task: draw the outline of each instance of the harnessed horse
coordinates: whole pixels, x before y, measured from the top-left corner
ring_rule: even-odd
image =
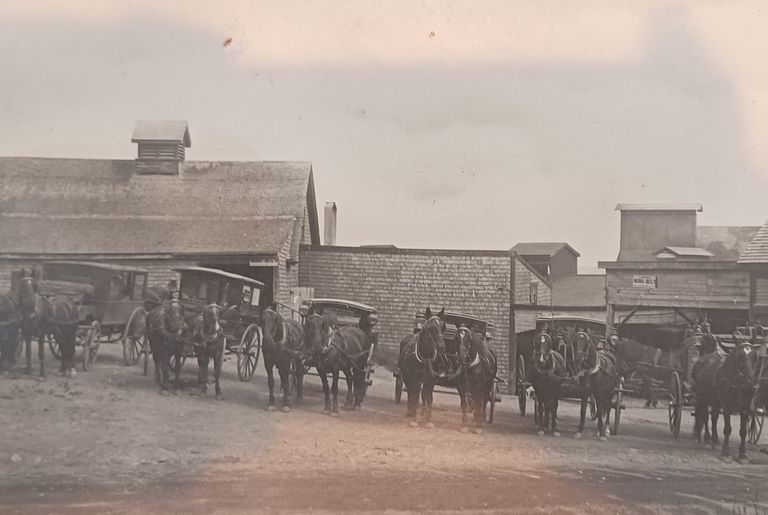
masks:
[[[557,415],[561,385],[566,375],[566,363],[562,354],[552,348],[552,341],[550,335],[546,333],[540,333],[534,343],[534,350],[530,380],[536,394],[537,411],[540,414],[537,421],[539,435],[543,435],[551,427],[553,436],[559,436]]]
[[[402,340],[398,366],[407,390],[408,402],[406,417],[416,418],[420,394],[422,399],[422,415],[425,419],[425,427],[429,428],[434,427],[431,421],[431,415],[433,399],[433,391],[437,375],[433,367],[434,360],[438,358],[445,361],[445,343],[443,335],[446,325],[442,318],[444,314],[444,309],[434,316],[428,307],[426,313],[426,319],[417,335],[408,336]],[[411,421],[413,427],[419,424],[415,421]]]
[[[216,399],[221,401],[222,397],[220,385],[220,377],[225,345],[224,333],[220,323],[220,318],[222,307],[214,303],[204,307],[201,313],[194,317],[189,325],[191,338],[194,345],[199,367],[198,380],[202,396],[207,396],[208,374],[208,367],[211,357],[214,363],[214,372]]]
[[[596,407],[599,439],[604,442],[607,438],[606,433],[608,425],[613,395],[618,381],[618,377],[614,355],[608,350],[598,350],[595,341],[583,332],[576,335],[576,363],[581,394],[580,421],[576,437],[581,439],[584,429],[586,412],[589,396],[594,396]]]
[[[497,357],[495,352],[484,338],[479,333],[473,333],[467,326],[462,326],[457,329],[456,337],[461,358],[461,363],[464,375],[464,384],[458,393],[462,398],[462,424],[466,424],[466,409],[467,403],[462,391],[465,387],[468,392],[476,433],[481,433],[486,423],[486,409],[491,395],[495,395],[494,387],[497,371]]]
[[[262,353],[264,357],[264,365],[268,376],[269,398],[267,410],[271,411],[276,409],[275,405],[273,368],[277,367],[283,392],[283,405],[281,410],[285,412],[290,411],[290,385],[291,365],[293,365],[296,380],[297,392],[297,401],[302,398],[303,369],[301,348],[303,341],[303,329],[301,324],[291,319],[285,320],[272,306],[264,309],[261,314],[259,323],[263,333],[263,344]]]
[[[740,416],[740,433],[739,461],[746,459],[745,449],[748,423],[750,413],[753,407],[753,399],[758,389],[760,377],[755,377],[756,371],[757,352],[753,349],[751,344],[745,342],[738,345],[730,352],[716,372],[714,382],[718,398],[718,407],[724,418],[722,453],[723,458],[730,459],[729,441],[732,430],[730,416],[737,412]],[[716,417],[713,421],[713,426],[716,426]]]
[[[75,377],[74,364],[75,344],[78,321],[78,312],[77,305],[69,298],[58,294],[49,299],[37,294],[37,276],[22,269],[22,276],[19,283],[19,300],[18,304],[21,317],[21,329],[23,338],[26,344],[26,374],[32,374],[31,353],[31,340],[36,337],[38,341],[39,377],[45,378],[45,335],[53,334],[61,349],[61,361],[60,372],[69,377]]]
[[[184,324],[183,313],[183,306],[177,299],[163,302],[163,303],[150,311],[147,317],[147,333],[155,366],[155,372],[156,380],[161,389],[161,395],[167,395],[170,378],[170,359],[173,354],[177,357],[176,378],[178,382],[178,370],[182,364],[180,358],[184,343],[183,336]]]
[[[0,294],[0,371],[4,371],[12,369],[16,361],[16,354],[18,343],[18,337],[21,319],[17,302],[10,294]]]

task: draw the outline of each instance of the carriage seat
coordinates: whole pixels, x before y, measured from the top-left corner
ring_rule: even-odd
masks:
[[[44,297],[65,296],[70,298],[77,303],[87,303],[93,300],[95,293],[93,285],[66,281],[52,280],[39,280],[36,285],[37,293]]]

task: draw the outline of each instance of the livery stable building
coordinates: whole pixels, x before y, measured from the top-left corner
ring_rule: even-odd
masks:
[[[22,157],[0,157],[0,290],[9,289],[12,271],[48,260],[85,260],[134,266],[149,270],[149,285],[164,285],[176,276],[174,267],[199,266],[218,268],[265,282],[264,298],[295,305],[299,274],[299,245],[319,243],[320,238],[312,168],[309,162],[251,161],[186,161],[185,155],[192,142],[186,121],[148,121],[137,123],[131,140],[139,145],[137,159],[69,159]]]

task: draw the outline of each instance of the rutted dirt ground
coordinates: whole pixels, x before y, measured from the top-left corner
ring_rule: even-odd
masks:
[[[174,396],[159,396],[151,377],[143,376],[139,367],[123,367],[118,345],[105,345],[93,370],[68,381],[52,374],[44,383],[18,373],[0,378],[0,423],[4,432],[0,447],[0,513],[245,513],[257,511],[451,511],[547,513],[768,513],[768,456],[750,446],[750,464],[724,463],[717,451],[695,445],[689,438],[693,420],[685,417],[680,441],[669,436],[666,409],[646,410],[632,399],[622,418],[621,434],[604,443],[589,437],[572,439],[579,411],[574,403],[561,403],[562,438],[535,435],[531,416],[520,417],[515,397],[503,397],[493,426],[483,435],[461,433],[457,396],[437,395],[436,429],[409,428],[403,419],[404,406],[394,404],[391,373],[378,369],[363,411],[343,412],[337,419],[322,414],[322,396],[318,377],[306,377],[308,399],[289,413],[264,411],[267,388],[262,365],[250,383],[238,382],[233,359],[225,363],[223,379],[224,401],[199,397],[190,385]],[[196,364],[188,361],[181,376],[190,384],[196,379]]]

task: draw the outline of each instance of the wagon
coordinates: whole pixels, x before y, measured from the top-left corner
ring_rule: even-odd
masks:
[[[482,335],[482,338],[488,341],[492,340],[494,327],[493,323],[475,316],[462,313],[446,311],[442,317],[446,324],[446,329],[443,334],[446,346],[446,353],[449,359],[453,361],[456,367],[460,366],[458,343],[456,339],[457,330],[462,325],[468,327],[473,333]],[[501,402],[498,381],[494,380],[489,398],[490,404],[488,413],[489,423],[493,422],[496,402]],[[403,379],[398,369],[393,372],[395,379],[395,402],[400,403],[403,391],[406,391]],[[426,319],[425,313],[417,312],[414,319],[413,334],[419,333]],[[457,394],[451,390],[437,389],[435,391],[441,393]]]
[[[265,285],[258,280],[222,270],[202,267],[186,267],[173,269],[180,274],[179,300],[184,308],[185,317],[197,316],[206,305],[215,303],[223,307],[220,323],[225,336],[225,354],[236,354],[238,378],[242,381],[248,381],[252,378],[259,360],[262,342],[262,334],[258,324],[260,312],[261,292]],[[191,346],[187,346],[182,355],[182,365],[186,358],[195,354]],[[145,344],[145,360],[149,350]]]
[[[376,308],[359,302],[344,299],[330,298],[315,298],[302,301],[298,311],[303,320],[310,314],[316,311],[320,311],[334,320],[338,328],[350,326],[358,327],[364,331],[368,337],[371,344],[366,362],[366,370],[365,379],[368,386],[372,384],[371,376],[374,372],[374,365],[372,360],[374,348],[378,346],[378,335],[376,328],[378,321],[378,312]],[[308,373],[309,366],[305,365],[304,374]],[[290,377],[296,377],[293,373]]]
[[[582,332],[589,338],[598,340],[598,348],[605,346],[605,333],[606,325],[605,321],[588,317],[568,315],[538,315],[536,321],[535,339],[543,333],[548,334],[554,343],[554,349],[561,353],[565,359],[566,369],[566,376],[561,386],[561,398],[579,398],[580,394],[574,352],[576,339]],[[528,380],[526,364],[526,354],[530,353],[529,360],[533,357],[532,339],[531,348],[527,349],[521,344],[522,350],[517,356],[516,391],[521,415],[525,415],[529,388],[533,385]],[[615,412],[611,432],[618,435],[622,411],[625,407],[623,403],[623,394],[629,392],[624,386],[621,376],[612,401],[612,408]],[[597,417],[596,402],[590,397],[588,401],[590,417],[594,421]],[[539,425],[541,414],[534,396],[534,422]]]
[[[42,264],[42,278],[37,283],[38,293],[44,296],[64,295],[72,299],[78,306],[78,327],[76,345],[83,347],[82,370],[89,370],[96,359],[101,343],[124,342],[124,360],[128,363],[136,358],[125,351],[125,332],[130,325],[133,311],[144,303],[144,296],[148,272],[140,268],[92,262],[76,261],[57,261]],[[61,359],[61,352],[55,338],[50,335],[46,337],[52,354],[57,358]]]

